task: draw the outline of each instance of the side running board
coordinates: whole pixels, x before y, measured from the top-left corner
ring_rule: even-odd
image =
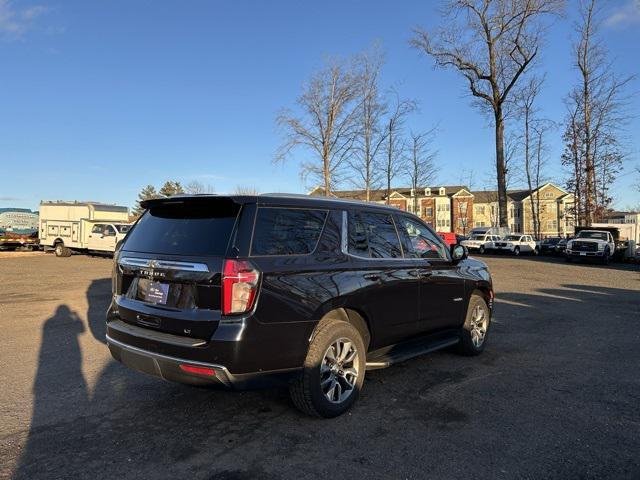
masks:
[[[418,356],[438,350],[457,344],[461,340],[456,336],[451,336],[431,341],[423,339],[412,340],[371,352],[367,355],[366,370],[372,370],[386,368],[394,364],[402,362]]]

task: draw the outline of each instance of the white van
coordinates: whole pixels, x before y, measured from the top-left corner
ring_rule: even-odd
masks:
[[[118,242],[124,238],[130,226],[129,221],[129,212],[127,207],[93,202],[67,202],[61,201],[49,202],[43,201],[40,205],[39,232],[40,245],[47,249],[53,249],[57,257],[69,257],[73,251],[82,252],[91,251],[113,253]]]

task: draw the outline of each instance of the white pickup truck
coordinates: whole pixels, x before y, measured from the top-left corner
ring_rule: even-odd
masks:
[[[508,252],[517,255],[528,253],[536,255],[539,253],[539,247],[531,235],[511,234],[501,240],[494,243],[494,249],[499,252]]]
[[[477,251],[481,254],[494,249],[494,243],[501,240],[500,236],[496,235],[488,234],[474,234],[469,239],[461,241],[461,245],[465,246],[469,251]]]
[[[611,232],[605,230],[589,229],[579,231],[576,237],[567,243],[566,252],[566,259],[569,263],[573,260],[595,259],[604,264],[607,264],[615,252],[615,241]]]

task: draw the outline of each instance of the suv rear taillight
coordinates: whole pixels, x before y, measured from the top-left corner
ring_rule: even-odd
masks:
[[[226,259],[224,262],[222,281],[222,312],[224,315],[245,313],[253,307],[257,293],[260,272],[252,266],[250,262],[243,260]]]

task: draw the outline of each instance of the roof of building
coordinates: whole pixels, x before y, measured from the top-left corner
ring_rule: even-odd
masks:
[[[424,196],[425,189],[430,188],[431,192],[431,196],[439,196],[440,188],[445,188],[444,196],[451,196],[457,193],[461,190],[470,190],[464,186],[436,186],[434,187],[420,187],[416,190],[419,196]],[[359,200],[366,201],[366,190],[361,189],[355,190],[338,190],[331,192],[333,197]],[[382,201],[386,199],[387,193],[387,189],[372,189],[369,193],[369,197],[370,201]],[[391,194],[396,193],[406,197],[411,197],[411,187],[398,187],[396,188],[391,188]],[[312,196],[320,196],[324,195],[324,188],[317,187],[308,194]]]

